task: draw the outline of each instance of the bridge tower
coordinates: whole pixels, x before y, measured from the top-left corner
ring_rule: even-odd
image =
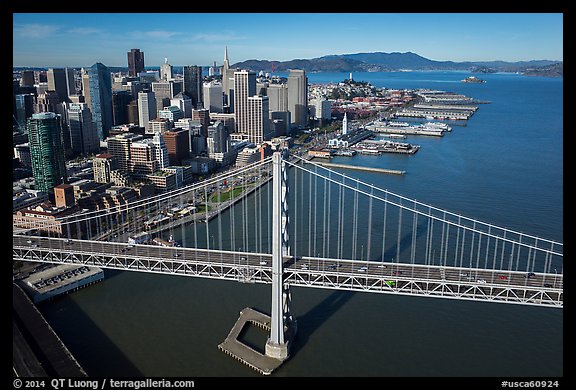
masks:
[[[289,235],[288,190],[288,174],[283,157],[282,152],[274,152],[273,157],[273,186],[272,249],[272,292],[271,315],[271,332],[265,348],[266,355],[277,359],[284,360],[288,357],[291,341],[296,332],[297,324],[290,311],[291,297],[289,286],[284,280],[283,265],[284,256],[290,256]]]

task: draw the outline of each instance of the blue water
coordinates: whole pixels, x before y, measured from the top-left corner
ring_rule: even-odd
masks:
[[[392,72],[388,73],[353,73],[354,79],[368,81],[377,86],[395,89],[429,88],[451,91],[492,103],[481,105],[465,127],[455,126],[444,138],[410,136],[407,141],[422,146],[414,156],[396,155],[341,157],[333,162],[406,170],[406,175],[401,176],[352,171],[345,173],[408,197],[487,222],[552,240],[563,242],[563,79],[503,74],[481,75],[486,84],[469,84],[458,81],[471,74],[463,72]],[[563,310],[503,304],[343,292],[298,288],[293,290],[293,311],[299,322],[299,334],[294,355],[275,375],[280,376],[446,376],[529,377],[563,376]],[[125,272],[112,274],[105,282],[44,305],[43,312],[89,374],[109,376],[135,375],[158,376],[257,376],[252,371],[216,349],[226,336],[242,307],[251,306],[269,312],[270,287],[230,282]],[[337,82],[349,77],[349,73],[316,73],[308,75],[310,83]]]

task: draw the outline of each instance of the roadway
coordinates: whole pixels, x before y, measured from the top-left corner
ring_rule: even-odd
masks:
[[[553,305],[563,305],[563,274],[529,273],[522,271],[451,267],[447,266],[306,257],[285,257],[284,262],[285,279],[292,285],[379,292],[402,293],[424,295],[428,292],[441,295],[453,295],[472,294],[482,300],[496,296],[504,300],[512,300],[518,303],[540,294],[538,299],[550,300]],[[248,282],[271,283],[271,254],[226,251],[121,243],[13,235],[14,259],[60,263],[71,263],[92,265],[104,268],[165,273],[238,280]]]

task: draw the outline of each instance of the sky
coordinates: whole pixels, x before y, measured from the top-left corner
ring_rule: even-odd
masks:
[[[285,61],[295,59],[309,59],[326,55],[374,52],[412,52],[432,60],[443,61],[493,61],[563,60],[563,13],[368,13],[153,13],[13,13],[13,66],[48,67],[81,67],[100,62],[108,66],[127,66],[127,52],[136,47],[145,53],[145,66],[159,66],[166,57],[173,66],[222,64],[226,45],[231,64],[250,59]]]

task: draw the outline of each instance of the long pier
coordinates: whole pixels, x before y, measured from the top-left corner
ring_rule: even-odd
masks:
[[[319,165],[335,168],[352,169],[363,171],[378,172],[382,173],[402,175],[406,173],[405,171],[401,170],[397,170],[381,168],[370,167],[356,166],[342,164],[323,162],[317,161],[319,160],[314,160],[315,163]]]

